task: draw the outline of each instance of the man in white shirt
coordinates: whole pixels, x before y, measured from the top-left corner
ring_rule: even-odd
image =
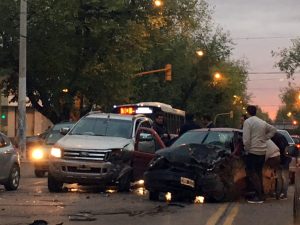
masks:
[[[264,165],[267,148],[267,141],[274,135],[277,130],[275,127],[267,123],[256,116],[256,106],[250,104],[247,108],[247,112],[249,116],[245,121],[243,125],[243,141],[244,147],[246,154],[246,162],[247,172],[249,175],[249,180],[254,188],[255,190],[255,195],[248,200],[249,203],[263,203],[264,201],[263,191],[262,170]]]

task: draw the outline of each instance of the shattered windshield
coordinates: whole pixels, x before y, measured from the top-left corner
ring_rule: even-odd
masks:
[[[230,144],[231,144],[233,139],[234,133],[230,131],[189,131],[191,132],[187,132],[184,134],[177,140],[172,144],[172,147],[181,146],[179,145],[186,144],[208,144],[215,145],[226,148],[230,148]]]
[[[100,136],[121,137],[129,139],[131,137],[132,129],[132,122],[129,120],[110,119],[108,118],[82,118],[76,125],[72,130],[70,134],[73,135],[83,135]]]

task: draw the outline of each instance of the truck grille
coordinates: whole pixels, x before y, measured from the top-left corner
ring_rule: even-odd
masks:
[[[111,151],[112,150],[104,150],[86,149],[64,149],[63,152],[63,159],[82,160],[90,160],[103,161],[107,160],[108,156]]]

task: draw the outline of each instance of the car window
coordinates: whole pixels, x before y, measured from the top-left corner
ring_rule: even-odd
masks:
[[[52,130],[56,131],[60,131],[61,128],[73,128],[71,127],[75,124],[73,123],[58,123],[60,124],[55,124],[52,129]]]
[[[209,144],[216,145],[227,148],[230,148],[230,145],[232,142],[234,134],[233,132],[223,131],[191,131],[184,133],[180,138],[173,143],[172,147],[178,146],[182,144]]]
[[[208,132],[202,132],[188,131],[178,138],[172,145],[172,147],[175,147],[184,144],[201,144],[204,138],[206,137],[207,133]]]
[[[129,138],[131,137],[132,129],[132,121],[128,120],[113,119],[105,118],[83,118],[75,125],[70,133],[72,135],[82,135],[103,136],[118,137]]]
[[[294,140],[293,140],[288,132],[284,130],[278,130],[278,132],[279,132],[284,135],[284,136],[290,145],[291,144],[295,144]]]
[[[5,139],[3,135],[0,134],[0,148],[8,146],[10,143],[10,141]]]

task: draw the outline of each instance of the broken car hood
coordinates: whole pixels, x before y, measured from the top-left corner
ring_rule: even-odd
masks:
[[[185,144],[173,148],[171,147],[164,149],[158,151],[157,154],[164,157],[165,159],[171,163],[176,164],[183,164],[187,165],[187,164],[191,165],[196,164],[202,165],[202,167],[209,167],[217,162],[221,159],[230,154],[227,149],[217,146],[213,145],[201,144]]]

